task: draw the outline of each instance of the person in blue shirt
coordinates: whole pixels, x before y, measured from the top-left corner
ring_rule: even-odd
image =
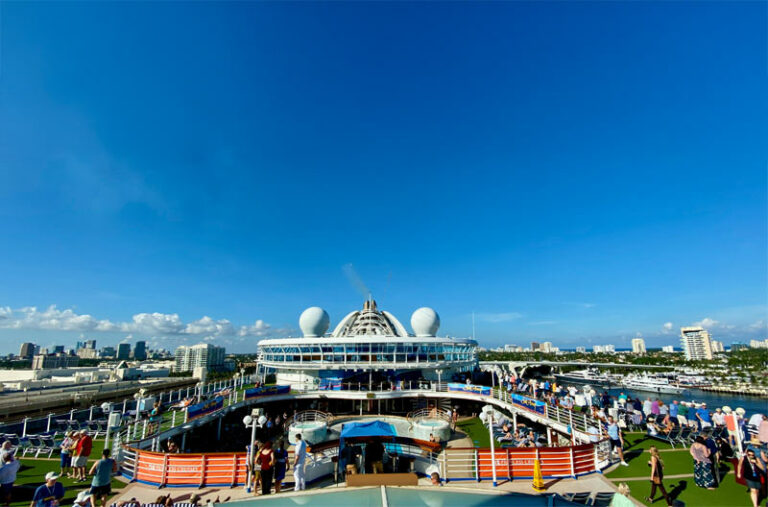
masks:
[[[623,466],[628,466],[624,458],[623,449],[623,436],[620,428],[612,416],[609,416],[606,432],[611,442],[611,450],[616,449]]]
[[[695,415],[699,422],[700,429],[707,427],[711,427],[712,425],[711,415],[707,409],[707,404],[702,402],[702,405],[696,410]]]
[[[669,414],[672,419],[673,417],[673,422],[677,423],[678,409],[678,402],[677,400],[673,400],[669,407]]]
[[[275,474],[274,478],[275,490],[275,494],[280,493],[282,482],[285,477],[288,464],[288,453],[285,447],[284,441],[281,439],[278,443],[278,448],[274,451],[275,459]]]
[[[95,505],[97,501],[101,501],[102,507],[106,507],[108,498],[111,493],[111,487],[112,475],[117,472],[117,465],[115,460],[110,457],[110,449],[104,449],[102,453],[102,458],[93,465],[89,473],[93,476],[91,487],[91,493],[93,496],[93,504]]]
[[[59,475],[54,472],[48,472],[45,477],[45,483],[36,489],[30,507],[55,507],[59,505],[65,494],[65,489],[61,483],[57,482]]]

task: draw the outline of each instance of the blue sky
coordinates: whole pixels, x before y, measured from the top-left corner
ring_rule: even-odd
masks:
[[[333,323],[363,302],[341,268],[351,262],[381,305],[407,323],[414,308],[431,305],[441,314],[443,335],[469,336],[475,311],[477,339],[485,346],[547,340],[564,347],[603,342],[625,347],[640,332],[651,346],[677,342],[678,327],[701,321],[725,342],[766,336],[768,119],[765,2],[263,3],[259,2],[2,3],[0,44],[0,352],[17,351],[19,341],[72,344],[81,334],[104,345],[142,337],[167,348],[208,339],[236,351],[253,351],[260,337],[292,334],[302,309],[315,304],[328,309]]]

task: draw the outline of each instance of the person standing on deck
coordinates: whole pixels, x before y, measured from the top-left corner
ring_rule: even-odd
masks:
[[[610,440],[611,444],[611,450],[616,449],[620,459],[621,465],[628,466],[624,458],[623,449],[624,442],[622,432],[612,416],[608,416],[608,424],[606,433]]]
[[[306,490],[305,477],[305,470],[304,469],[306,457],[306,443],[302,438],[301,434],[296,434],[296,440],[297,440],[294,451],[294,464],[293,462],[295,484],[294,491]]]
[[[697,436],[689,451],[694,460],[694,481],[697,486],[713,490],[715,489],[715,481],[712,469],[712,463],[710,459],[710,451],[705,442],[703,436]]]
[[[663,470],[664,464],[662,459],[660,458],[658,449],[654,446],[650,446],[649,451],[651,458],[648,463],[651,468],[651,489],[650,496],[645,498],[646,502],[653,503],[657,488],[659,489],[668,506],[672,506],[673,504],[663,484]]]
[[[93,476],[91,487],[92,500],[95,507],[97,501],[101,501],[101,507],[106,507],[107,501],[111,493],[111,487],[112,475],[117,472],[117,464],[115,460],[110,457],[110,449],[104,449],[102,453],[102,458],[93,464],[89,474]]]

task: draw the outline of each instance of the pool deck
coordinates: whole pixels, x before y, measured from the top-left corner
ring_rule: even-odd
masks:
[[[175,501],[187,501],[194,493],[201,496],[201,506],[218,498],[222,503],[226,499],[230,501],[261,498],[253,493],[247,493],[243,487],[231,488],[224,487],[204,488],[168,488],[160,489],[138,483],[131,483],[120,494],[111,499],[109,503],[134,498],[143,503],[152,502],[159,496],[171,494]],[[593,474],[573,479],[562,479],[545,482],[546,490],[545,495],[555,493],[561,494],[585,492],[617,492],[616,485],[601,474]],[[443,487],[443,491],[449,490],[477,492],[519,493],[536,495],[530,480],[510,481],[501,480],[494,489],[490,481],[476,482],[468,481],[450,482]],[[326,491],[334,489],[346,489],[346,483],[335,484],[329,479],[313,485],[300,494],[306,494],[312,491]],[[419,487],[431,487],[431,481],[423,476],[419,481]],[[281,493],[281,495],[294,495],[292,485]],[[639,506],[644,504],[634,502]]]

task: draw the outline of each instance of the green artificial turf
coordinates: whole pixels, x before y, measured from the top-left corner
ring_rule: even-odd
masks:
[[[60,464],[58,460],[36,459],[21,459],[22,466],[17,475],[17,479],[14,485],[11,507],[26,507],[30,505],[35,489],[44,483],[44,477],[47,472],[54,471],[58,473],[60,469]],[[71,479],[62,476],[59,480],[65,488],[65,496],[62,504],[70,506],[79,491],[90,487],[90,480],[86,482],[76,483]],[[113,478],[112,485],[113,493],[123,488],[126,484]],[[88,464],[88,470],[95,460],[91,460]]]
[[[650,454],[646,451],[642,451],[638,450],[625,450],[625,458],[629,466],[619,466],[606,476],[610,478],[639,477],[646,477],[650,475],[650,468],[647,463],[650,459]],[[692,459],[687,451],[660,452],[661,457],[664,462],[664,475],[693,474],[693,464]]]
[[[742,506],[747,507],[752,505],[745,486],[737,484],[729,466],[729,473],[723,477],[722,481],[718,488],[712,491],[696,486],[693,477],[667,479],[663,481],[668,493],[676,501],[678,505],[682,504],[688,506],[720,506],[735,507]],[[665,502],[657,490],[656,496],[656,502],[650,503],[644,500],[650,493],[651,484],[649,480],[626,481],[631,490],[632,497],[645,505],[664,506]]]
[[[691,506],[750,506],[751,502],[745,486],[736,483],[730,462],[721,464],[722,481],[716,490],[712,491],[696,486],[693,477],[693,462],[688,449],[678,446],[674,451],[669,444],[646,438],[644,433],[626,433],[624,454],[629,467],[619,466],[605,476],[617,483],[626,480],[631,489],[631,494],[633,498],[646,505],[661,506],[666,505],[660,496],[660,492],[656,492],[656,502],[650,503],[644,500],[650,493],[651,484],[649,478],[650,470],[647,464],[650,458],[647,448],[653,445],[664,452],[659,453],[664,463],[664,484],[670,496],[680,504]],[[668,478],[668,476],[688,474],[691,477],[677,478]]]
[[[472,418],[457,422],[457,429],[463,431],[473,442],[473,447],[490,448],[490,439],[488,427],[484,425],[478,417]]]

